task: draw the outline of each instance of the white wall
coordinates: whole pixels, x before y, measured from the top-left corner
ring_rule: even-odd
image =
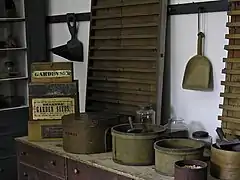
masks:
[[[189,123],[195,121],[199,121],[205,129],[215,136],[215,127],[221,123],[217,120],[217,115],[221,113],[218,107],[221,100],[219,96],[220,91],[224,88],[220,86],[220,80],[225,78],[221,73],[221,69],[225,66],[221,59],[227,55],[222,46],[228,42],[224,39],[224,35],[228,32],[225,26],[227,19],[226,12],[220,12],[218,13],[210,13],[204,14],[204,30],[206,38],[205,39],[205,55],[212,61],[214,76],[214,92],[202,92],[183,90],[181,86],[184,70],[188,59],[196,53],[197,16],[196,14],[171,16],[170,53],[171,69],[171,100],[172,108],[175,114],[185,119]],[[80,25],[79,38],[84,44],[84,57],[85,55],[84,63],[74,63],[75,79],[79,79],[80,83],[80,108],[83,112],[85,108],[86,81],[87,67],[88,44],[89,36],[89,22],[81,22]],[[50,0],[50,6],[49,15],[64,14],[68,12],[90,12],[90,0]],[[52,42],[51,47],[66,43],[66,42],[70,37],[66,24],[54,24],[50,26],[50,33]],[[171,0],[172,5],[173,4],[195,2],[204,1],[202,0],[195,1],[189,0]],[[64,61],[66,60],[54,55],[52,57],[54,61]]]
[[[171,103],[173,111],[176,115],[185,119],[187,123],[192,124],[192,122],[197,121],[212,135],[216,136],[215,132],[216,126],[220,125],[220,121],[217,120],[217,116],[222,113],[218,107],[221,102],[220,93],[223,89],[219,82],[225,78],[221,71],[224,67],[223,58],[226,57],[227,53],[224,49],[224,45],[228,43],[225,39],[225,35],[228,31],[226,27],[227,17],[226,12],[218,12],[216,13],[209,13],[203,14],[205,41],[205,55],[209,58],[213,65],[214,83],[214,92],[202,92],[185,90],[181,87],[184,70],[189,58],[196,54],[197,26],[197,14],[171,16],[171,27],[170,48],[171,46],[170,55],[170,63],[171,71],[170,75],[171,85]],[[188,3],[191,1],[183,0],[172,0],[172,3]]]
[[[89,31],[90,23],[88,22],[80,22],[79,25],[78,39],[84,44],[84,62],[74,62],[74,78],[75,80],[79,80],[79,93],[80,111],[84,113],[85,107],[86,81],[87,74],[88,54],[89,35]],[[70,13],[90,12],[91,7],[90,0],[49,0],[50,4],[49,7],[49,11],[48,15],[56,15]],[[66,23],[56,23],[58,24],[54,24],[50,25],[50,47],[55,47],[64,44],[69,40],[70,40],[70,34]],[[51,57],[54,62],[67,61],[67,60],[56,55],[52,54]]]

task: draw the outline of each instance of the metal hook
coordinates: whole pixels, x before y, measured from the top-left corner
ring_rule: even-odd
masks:
[[[201,24],[201,19],[200,15],[203,11],[204,8],[200,6],[198,9],[198,33],[201,32],[201,26],[200,28]]]

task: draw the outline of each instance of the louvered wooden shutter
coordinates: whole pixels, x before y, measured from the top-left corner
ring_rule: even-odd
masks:
[[[156,104],[157,94],[157,62],[159,59],[160,43],[165,44],[165,38],[162,42],[159,39],[161,27],[164,31],[166,28],[165,19],[160,17],[162,9],[160,0],[94,0],[92,3],[92,16],[90,37],[88,77],[87,94],[87,111],[107,109],[113,112],[129,115],[134,114],[140,105]],[[162,81],[162,73],[158,80]],[[163,91],[159,89],[160,94]],[[163,27],[159,26],[163,23]],[[163,71],[163,66],[160,70]]]

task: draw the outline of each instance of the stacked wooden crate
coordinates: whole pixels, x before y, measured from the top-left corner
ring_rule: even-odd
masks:
[[[219,116],[219,118],[222,122],[222,127],[227,138],[235,138],[240,136],[240,0],[229,0],[229,6],[227,27],[229,28],[229,32],[225,38],[229,40],[229,44],[224,47],[228,52],[227,58],[224,58],[225,65],[225,69],[223,69],[223,73],[226,74],[225,80],[220,83],[225,86],[224,93],[221,93],[220,96],[223,97],[224,101],[220,108],[223,109],[222,116]]]
[[[79,110],[78,105],[78,81],[73,81],[73,64],[68,62],[60,62],[58,63],[36,63],[32,64],[31,75],[31,81],[29,84],[29,113],[28,132],[28,136],[29,140],[36,141],[42,140],[40,141],[58,140],[62,138],[62,123],[61,118],[65,115],[77,112]]]

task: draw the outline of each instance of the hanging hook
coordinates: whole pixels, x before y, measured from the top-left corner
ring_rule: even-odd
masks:
[[[202,32],[201,31],[201,16],[200,16],[203,11],[204,8],[203,7],[199,7],[198,10],[198,33]]]

